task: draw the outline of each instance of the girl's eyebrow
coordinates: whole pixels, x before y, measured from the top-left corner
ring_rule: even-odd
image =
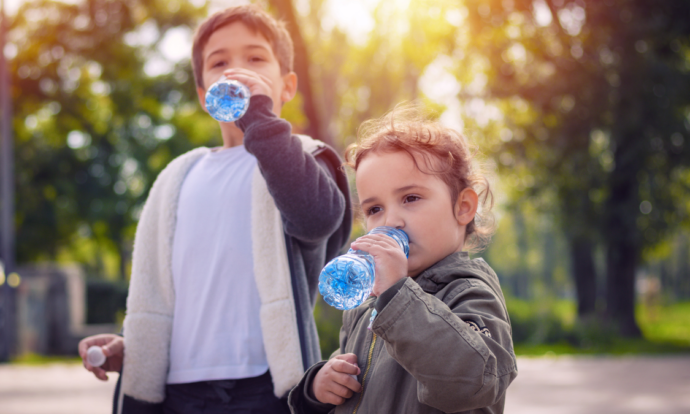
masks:
[[[397,189],[393,192],[398,193],[400,193],[409,191],[415,189],[427,189],[424,186],[416,184],[412,184],[412,185],[405,186]]]
[[[416,184],[412,184],[412,185],[405,186],[394,190],[394,193],[401,193],[409,191],[415,189],[427,189],[424,186]],[[362,201],[360,201],[360,205],[364,205],[371,202],[375,201],[377,197],[373,196]]]

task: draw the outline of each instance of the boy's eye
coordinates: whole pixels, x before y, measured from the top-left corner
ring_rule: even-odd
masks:
[[[216,62],[211,65],[212,68],[224,66],[226,62],[222,60]]]
[[[254,57],[250,57],[249,60],[251,62],[261,62],[265,60],[263,57],[257,56],[252,56]]]

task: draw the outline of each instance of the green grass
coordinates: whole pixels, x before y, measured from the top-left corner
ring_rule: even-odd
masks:
[[[42,365],[54,363],[69,363],[80,364],[82,361],[80,357],[76,356],[49,356],[30,353],[25,354],[14,357],[9,362],[13,364],[32,365]]]
[[[611,330],[595,321],[585,324],[577,324],[575,305],[572,301],[554,300],[538,303],[509,298],[508,307],[513,323],[515,351],[518,356],[550,356],[569,354],[595,355],[600,354],[616,355],[647,354],[690,353],[690,302],[684,302],[671,305],[650,307],[639,305],[636,309],[636,317],[644,338],[631,339],[619,337],[611,334]]]
[[[662,343],[670,343],[682,347],[690,348],[690,302],[683,302],[668,306],[651,307],[638,306],[636,310],[636,317],[645,338],[651,341]]]

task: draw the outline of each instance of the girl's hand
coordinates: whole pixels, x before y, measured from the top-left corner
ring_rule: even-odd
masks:
[[[358,375],[361,371],[357,366],[357,358],[355,354],[350,353],[336,356],[330,360],[319,370],[314,379],[312,385],[312,392],[314,396],[319,402],[337,405],[341,405],[354,394],[352,392],[361,392],[361,386],[357,380],[350,375]]]
[[[356,250],[361,250],[368,253],[374,257],[376,275],[372,291],[373,296],[378,296],[407,275],[408,271],[408,264],[407,259],[403,251],[395,240],[388,236],[381,234],[369,234],[356,239],[350,246]]]
[[[228,79],[239,81],[249,88],[252,96],[257,95],[266,95],[271,97],[272,91],[272,81],[266,76],[247,69],[239,68],[233,68],[224,71],[224,76]]]

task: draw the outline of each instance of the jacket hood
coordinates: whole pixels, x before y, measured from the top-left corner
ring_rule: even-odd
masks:
[[[497,295],[503,299],[502,291],[500,285],[497,275],[491,268],[482,258],[470,259],[468,252],[457,252],[451,254],[430,267],[414,278],[423,290],[429,293],[435,293],[442,289],[448,284],[456,280],[470,278],[479,279],[488,285]]]

